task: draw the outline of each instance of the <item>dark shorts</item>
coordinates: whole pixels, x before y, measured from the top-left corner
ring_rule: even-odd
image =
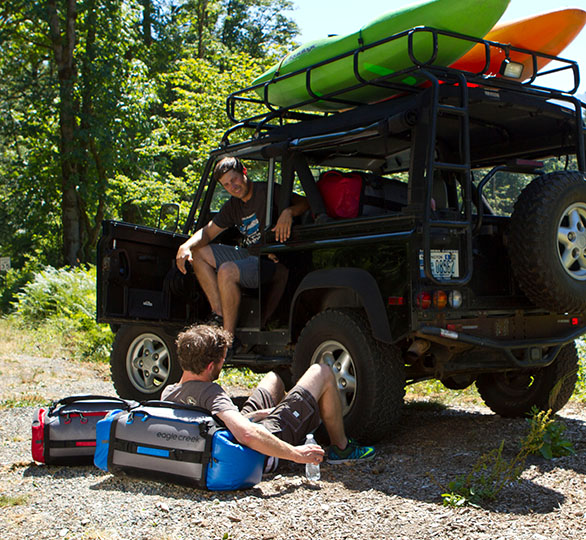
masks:
[[[259,288],[259,257],[250,255],[247,249],[234,246],[229,246],[221,244],[210,244],[216,264],[216,270],[225,262],[233,262],[238,267],[240,279],[239,280],[241,286],[247,288]],[[261,280],[263,284],[271,280],[274,273],[274,263],[264,257],[261,260]]]
[[[320,425],[319,406],[311,393],[301,386],[296,385],[276,407],[270,394],[266,389],[257,388],[243,405],[242,412],[246,413],[268,408],[275,408],[271,414],[259,421],[267,430],[280,439],[294,446],[304,444],[306,434],[313,431]]]

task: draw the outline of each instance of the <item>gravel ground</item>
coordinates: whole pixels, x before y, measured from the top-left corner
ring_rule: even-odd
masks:
[[[480,405],[459,404],[443,409],[409,405],[397,430],[377,447],[379,454],[372,462],[351,466],[322,466],[322,481],[312,485],[303,478],[303,466],[288,463],[277,474],[267,475],[258,486],[241,492],[211,493],[173,485],[114,476],[92,467],[64,467],[37,465],[30,458],[30,424],[35,406],[21,406],[0,409],[0,536],[3,540],[24,539],[255,539],[389,539],[560,540],[586,538],[586,406],[572,401],[559,415],[567,426],[566,436],[574,443],[576,455],[548,461],[537,457],[529,459],[520,482],[507,486],[495,501],[483,507],[450,508],[442,506],[441,490],[429,475],[444,484],[470,469],[480,455],[493,449],[504,439],[506,456],[512,457],[527,429],[525,421],[501,419]],[[14,355],[0,359],[0,394],[3,404],[44,399],[56,399],[79,392],[115,395],[105,367]]]

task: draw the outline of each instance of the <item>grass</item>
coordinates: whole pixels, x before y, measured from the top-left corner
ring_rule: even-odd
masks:
[[[64,340],[63,336],[55,329],[49,327],[41,329],[33,329],[21,326],[20,324],[6,318],[0,318],[0,356],[7,357],[15,355],[26,354],[51,358],[64,356],[65,349],[63,344]]]
[[[18,506],[26,504],[28,497],[23,495],[13,496],[5,495],[0,493],[0,508]]]
[[[235,368],[227,368],[222,370],[218,382],[222,386],[232,386],[251,389],[256,387],[262,378],[264,374],[257,374],[246,368],[239,369]]]
[[[0,400],[0,410],[4,409],[8,409],[24,407],[39,406],[48,405],[51,401],[37,394],[26,394],[17,398],[9,398]]]
[[[413,384],[406,387],[406,405],[413,408],[440,409],[448,407],[455,404],[482,405],[483,403],[482,399],[478,393],[474,384],[463,390],[452,390],[448,389],[438,380],[430,380]]]

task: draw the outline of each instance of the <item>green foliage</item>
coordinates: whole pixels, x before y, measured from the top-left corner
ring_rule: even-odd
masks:
[[[576,385],[574,394],[574,398],[578,399],[581,401],[586,401],[586,341],[582,339],[576,341],[577,349],[579,357],[579,361],[578,378]]]
[[[160,205],[167,202],[190,201],[209,150],[218,145],[227,123],[224,100],[231,91],[246,85],[267,66],[259,57],[280,53],[285,43],[291,47],[297,28],[287,14],[293,3],[289,0],[176,0],[167,3],[154,0],[76,0],[74,17],[67,9],[68,3],[61,0],[48,4],[15,0],[3,7],[0,17],[0,88],[3,97],[0,109],[0,255],[12,257],[14,267],[24,267],[28,254],[37,253],[41,265],[77,264],[92,261],[102,219],[127,219],[155,226]],[[63,243],[75,244],[73,250],[63,250]]]
[[[48,328],[58,331],[64,338],[66,347],[76,358],[102,360],[109,356],[113,336],[107,325],[98,325],[95,321],[96,295],[95,291],[96,273],[95,267],[57,270],[51,266],[35,275],[32,281],[24,286],[22,290],[16,294],[15,311],[10,317],[21,325],[35,329]]]
[[[262,378],[263,374],[257,374],[251,371],[247,368],[224,368],[220,374],[218,382],[222,386],[233,386],[251,389],[256,387]]]
[[[483,194],[496,214],[504,216],[510,216],[514,208],[514,204],[522,190],[529,184],[534,177],[533,175],[522,174],[506,172],[498,172],[484,188]],[[562,159],[556,158],[552,158],[545,161],[543,169],[546,172],[552,172],[558,170],[577,170],[577,162],[575,156]],[[475,172],[475,176],[478,181],[484,177],[488,172],[488,170],[480,170]]]
[[[47,399],[37,394],[31,394],[20,397],[19,399],[11,398],[0,400],[0,410],[5,409],[17,408],[24,407],[37,407],[50,404]]]
[[[460,476],[445,486],[439,486],[443,489],[442,497],[444,505],[456,507],[467,505],[477,506],[487,501],[496,499],[503,488],[510,484],[518,481],[523,471],[527,457],[538,452],[545,448],[547,453],[555,448],[557,452],[569,448],[565,441],[555,438],[559,428],[553,426],[556,422],[550,418],[551,411],[546,412],[534,410],[530,419],[528,419],[529,431],[525,438],[521,441],[520,448],[516,455],[509,459],[503,457],[504,440],[498,448],[480,456],[469,473]]]
[[[23,495],[12,496],[10,495],[0,494],[0,508],[2,508],[14,506],[18,506],[26,504],[29,496]]]
[[[532,453],[539,452],[544,458],[549,459],[557,457],[567,456],[575,453],[572,443],[564,437],[566,426],[560,421],[551,418],[551,411],[547,412],[541,411],[534,406],[531,413],[531,418],[527,419],[532,431],[539,434],[540,447]]]
[[[42,270],[42,266],[38,263],[32,260],[27,260],[22,268],[12,268],[6,272],[0,273],[0,313],[8,313],[11,307],[14,303],[16,299],[16,294],[29,282],[33,279],[36,273]]]

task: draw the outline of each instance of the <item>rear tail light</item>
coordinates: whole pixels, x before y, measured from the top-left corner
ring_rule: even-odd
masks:
[[[463,302],[463,296],[461,292],[457,290],[452,290],[454,291],[450,291],[448,298],[449,304],[453,309],[458,309],[462,306]]]
[[[463,296],[461,292],[456,290],[453,290],[448,293],[442,290],[437,290],[433,291],[423,291],[418,294],[416,298],[416,304],[419,309],[429,309],[432,307],[438,310],[442,310],[449,306],[453,309],[459,309],[463,303]]]
[[[432,297],[431,293],[427,292],[420,292],[417,296],[416,302],[418,307],[421,309],[428,309],[431,307],[432,303]]]
[[[433,306],[437,309],[443,309],[447,306],[448,302],[448,298],[446,293],[444,291],[438,290],[440,291],[435,291],[433,294]]]

